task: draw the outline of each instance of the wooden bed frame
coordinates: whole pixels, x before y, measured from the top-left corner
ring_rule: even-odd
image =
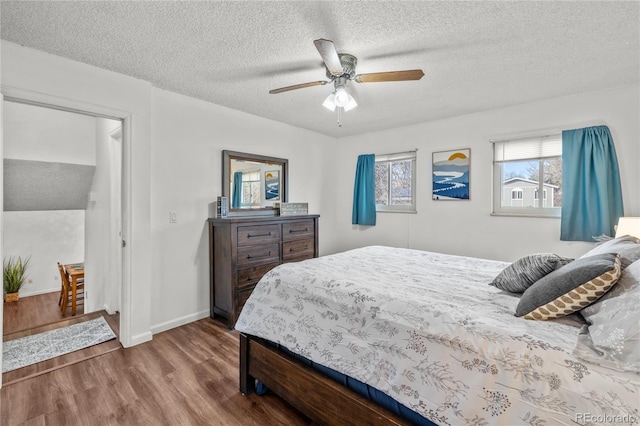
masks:
[[[271,390],[288,402],[313,421],[323,425],[410,425],[411,423],[402,419],[352,391],[281,351],[259,338],[240,333],[240,392],[246,395],[255,390],[255,381],[259,380]]]

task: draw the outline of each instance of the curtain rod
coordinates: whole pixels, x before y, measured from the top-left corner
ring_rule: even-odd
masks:
[[[380,154],[376,154],[374,155],[385,156],[385,155],[388,156],[397,155],[416,152],[418,151],[418,148],[413,149],[415,150],[411,150],[399,152],[393,153]]]
[[[505,136],[498,136],[495,138],[489,138],[489,143],[494,143],[520,140],[527,139],[551,137],[561,133],[565,130],[577,129],[582,128],[607,125],[605,121],[596,119],[583,122],[575,122],[570,124],[562,125],[562,128],[554,128],[540,129],[536,131],[534,130],[527,133],[514,134],[513,137]]]

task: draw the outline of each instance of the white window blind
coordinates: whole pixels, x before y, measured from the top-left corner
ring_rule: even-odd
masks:
[[[562,138],[560,133],[556,135],[512,140],[506,140],[494,142],[494,161],[498,162],[505,161],[522,160],[537,159],[549,157],[556,157],[562,155]]]
[[[416,151],[408,151],[406,152],[389,154],[377,155],[375,157],[375,161],[378,162],[401,161],[401,160],[416,159]]]

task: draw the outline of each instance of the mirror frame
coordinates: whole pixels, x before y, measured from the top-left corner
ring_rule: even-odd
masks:
[[[231,198],[230,193],[231,171],[231,163],[231,159],[277,164],[282,167],[281,185],[281,202],[288,202],[288,159],[267,156],[227,150],[222,150],[222,196],[228,198],[230,203]],[[235,209],[229,208],[229,216],[249,216],[260,215],[265,216],[278,215],[279,209],[271,207],[264,207],[260,208]]]

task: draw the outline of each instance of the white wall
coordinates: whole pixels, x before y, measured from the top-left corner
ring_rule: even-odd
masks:
[[[114,180],[112,175],[113,150],[115,143],[110,136],[110,133],[120,127],[120,122],[102,118],[96,118],[95,135],[96,168],[92,184],[89,204],[86,211],[85,220],[86,231],[85,236],[85,312],[92,312],[97,310],[104,309],[107,299],[107,294],[111,287],[121,285],[120,277],[114,277],[111,272],[113,268],[111,225],[113,220],[112,215],[112,184]]]
[[[32,256],[28,273],[30,281],[21,290],[21,297],[45,293],[60,290],[60,279],[56,262],[71,263],[84,260],[84,211],[70,210],[68,211],[52,211],[6,212],[3,219],[5,228],[4,249],[7,256]],[[4,102],[3,114],[4,158],[24,160],[56,162],[90,165],[96,165],[96,119],[88,116],[13,102]]]
[[[20,291],[20,297],[24,297],[56,291],[60,292],[61,282],[56,262],[71,263],[84,260],[84,222],[85,212],[81,210],[69,211],[47,211],[3,212],[3,231],[4,235],[3,250],[6,257],[12,256],[31,257],[30,263],[27,271],[27,282]]]
[[[36,106],[11,102],[5,102],[3,116],[4,148],[4,158],[89,165],[95,165],[96,150],[95,141],[96,124],[95,118],[85,115]]]
[[[153,92],[151,170],[152,290],[152,320],[154,333],[209,314],[209,258],[207,218],[213,215],[213,204],[222,191],[222,151],[226,149],[289,159],[289,200],[293,202],[308,202],[310,212],[320,214],[320,252],[328,252],[323,235],[331,233],[329,228],[323,233],[323,217],[334,209],[323,202],[324,182],[329,179],[323,166],[324,147],[332,138],[155,88]],[[169,223],[169,211],[177,211],[177,223]]]
[[[3,95],[22,98],[126,119],[123,148],[126,153],[123,165],[128,196],[123,202],[123,209],[132,212],[124,224],[125,236],[128,243],[124,253],[125,292],[121,314],[121,340],[126,347],[151,339],[151,308],[150,185],[150,175],[151,85],[147,82],[24,47],[2,40],[1,82]]]
[[[523,255],[539,252],[553,252],[568,256],[579,256],[592,245],[585,242],[559,242],[560,219],[505,217],[491,216],[491,195],[492,147],[488,140],[497,136],[551,129],[567,129],[596,124],[608,124],[614,138],[620,167],[626,215],[640,216],[640,193],[637,185],[640,180],[639,162],[640,158],[638,118],[640,114],[640,87],[634,86],[594,92],[548,100],[390,130],[340,139],[340,154],[331,165],[336,182],[344,183],[335,197],[336,221],[333,234],[340,237],[329,251],[340,251],[369,244],[382,244],[511,261]],[[376,227],[362,228],[351,226],[352,188],[357,155],[367,153],[382,154],[417,148],[417,214],[378,213]],[[471,147],[471,199],[467,201],[431,201],[431,152]]]

